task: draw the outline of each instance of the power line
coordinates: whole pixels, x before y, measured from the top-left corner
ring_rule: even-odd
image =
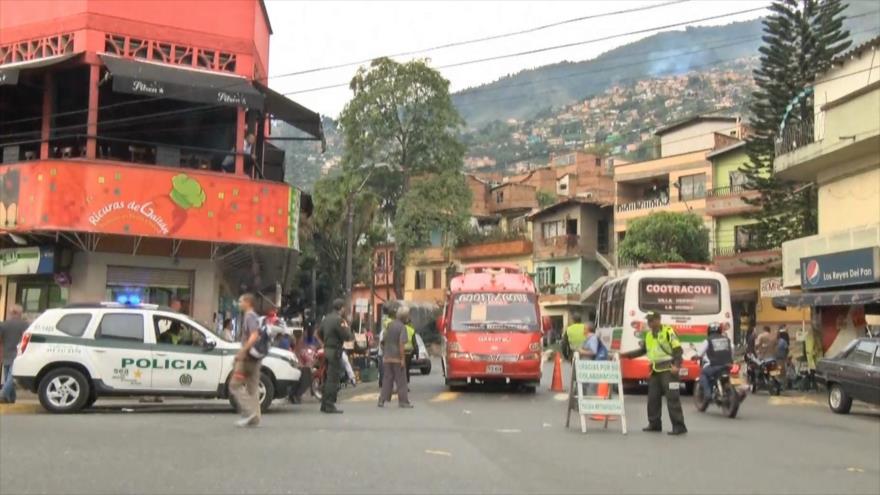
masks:
[[[306,74],[364,64],[379,58],[390,58],[407,56],[488,41],[537,32],[543,30],[568,24],[605,17],[665,7],[686,2],[691,0],[675,0],[669,2],[616,11],[566,19],[556,22],[516,31],[478,38],[448,43],[420,49],[394,53],[356,61],[346,62],[336,64],[269,76],[268,79],[280,78]]]
[[[524,51],[475,59],[438,66],[434,69],[442,69],[517,57],[589,44],[618,38],[689,25],[694,23],[723,18],[766,9],[764,7],[760,7],[707,17],[676,23],[611,35],[593,39],[550,46]],[[349,86],[349,82],[287,92],[283,95],[291,95]]]

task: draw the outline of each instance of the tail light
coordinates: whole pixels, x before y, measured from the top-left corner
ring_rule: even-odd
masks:
[[[738,375],[740,371],[740,365],[739,363],[735,363],[731,366],[730,371],[730,373],[733,375]]]
[[[22,337],[19,346],[18,353],[19,355],[23,354],[26,350],[31,339],[31,334],[27,332],[22,335]]]

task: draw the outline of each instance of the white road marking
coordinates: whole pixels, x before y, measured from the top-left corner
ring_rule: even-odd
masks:
[[[452,455],[450,452],[437,450],[425,450],[426,455],[427,454],[441,456],[451,457]]]
[[[569,393],[558,393],[553,396],[554,400],[559,401],[564,401],[568,400]]]
[[[521,433],[521,430],[517,429],[496,429],[495,431],[498,433],[504,433],[506,434],[511,433]]]

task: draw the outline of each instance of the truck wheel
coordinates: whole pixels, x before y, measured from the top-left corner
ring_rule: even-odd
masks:
[[[85,407],[91,393],[90,383],[82,373],[75,369],[66,367],[52,370],[43,377],[38,388],[38,395],[41,405],[51,413],[70,413],[78,411]]]
[[[850,412],[852,405],[852,400],[839,384],[833,383],[828,385],[828,401],[830,409],[837,414],[847,414]]]

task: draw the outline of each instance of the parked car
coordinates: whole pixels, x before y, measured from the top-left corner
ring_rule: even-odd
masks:
[[[845,414],[850,411],[853,399],[880,405],[880,338],[861,338],[855,340],[848,345],[846,349],[833,358],[826,358],[819,361],[817,367],[817,379],[825,385],[828,391],[828,400],[829,406],[834,413]]]
[[[426,346],[421,336],[417,332],[415,335],[416,342],[418,349],[418,356],[410,362],[410,369],[418,369],[422,375],[429,375],[432,368],[432,363]]]
[[[188,317],[154,305],[138,304],[96,303],[71,305],[65,308],[47,310],[33,322],[22,338],[12,373],[20,386],[37,394],[43,407],[53,413],[75,412],[91,406],[98,398],[108,396],[177,396],[207,398],[230,398],[228,385],[239,344],[222,340]],[[273,348],[262,362],[259,390],[261,409],[267,410],[274,399],[288,397],[288,390],[297,388],[301,375],[296,358],[290,351]],[[166,333],[173,333],[175,338],[165,338]]]

